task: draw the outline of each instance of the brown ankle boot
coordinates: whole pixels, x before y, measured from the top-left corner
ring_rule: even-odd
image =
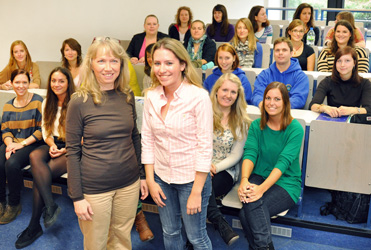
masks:
[[[141,211],[136,215],[135,222],[136,230],[139,234],[141,241],[143,241],[143,242],[152,240],[154,237],[154,236],[148,224],[144,215],[143,211]]]

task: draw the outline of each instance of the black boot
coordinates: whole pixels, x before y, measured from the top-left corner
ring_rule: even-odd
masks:
[[[222,217],[218,219],[217,223],[213,223],[215,228],[219,233],[224,241],[228,246],[232,245],[233,243],[239,239],[239,235],[235,232],[233,230],[226,220]]]

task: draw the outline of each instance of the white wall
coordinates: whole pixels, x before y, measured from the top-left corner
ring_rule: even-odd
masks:
[[[119,39],[130,40],[133,35],[142,31],[145,15],[154,14],[158,16],[160,23],[160,31],[166,33],[170,23],[174,22],[174,16],[178,7],[185,5],[191,8],[195,19],[200,19],[210,24],[212,8],[219,3],[225,5],[228,11],[229,18],[236,19],[247,16],[252,6],[267,3],[267,1],[249,0],[224,0],[220,1],[210,0],[205,1],[201,0],[135,0],[131,1],[126,0],[27,0],[0,0],[0,29],[1,33],[0,44],[0,70],[5,67],[9,59],[9,51],[11,43],[15,40],[24,40],[31,54],[33,61],[60,61],[61,56],[59,51],[62,43],[66,38],[73,37],[82,45],[83,53],[85,53],[94,36],[111,36]]]

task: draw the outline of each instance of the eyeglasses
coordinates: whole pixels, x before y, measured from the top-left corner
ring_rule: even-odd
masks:
[[[94,37],[93,41],[91,42],[94,43],[96,41],[106,41],[111,40],[116,42],[120,44],[121,44],[120,41],[121,40],[117,40],[119,39],[108,37],[103,36],[99,37]]]
[[[302,34],[304,33],[304,30],[297,30],[296,29],[292,30],[293,33],[297,33]]]

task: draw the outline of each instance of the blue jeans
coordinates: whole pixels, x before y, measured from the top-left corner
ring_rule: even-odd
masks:
[[[206,227],[206,220],[208,201],[211,194],[211,180],[210,175],[208,175],[201,194],[202,198],[201,205],[201,212],[193,215],[187,215],[187,201],[193,186],[193,182],[184,184],[168,184],[164,182],[155,174],[155,181],[159,184],[167,199],[162,201],[166,204],[163,208],[159,207],[159,213],[162,226],[165,249],[172,250],[181,250],[185,249],[185,241],[181,233],[182,225],[181,219],[183,219],[186,233],[188,239],[192,244],[195,250],[198,249],[212,249],[211,242],[207,234]]]
[[[240,212],[239,217],[247,239],[248,240],[250,249],[257,249],[261,248],[267,249],[268,245],[272,243],[271,232],[271,225],[270,218],[290,208],[295,204],[291,197],[286,190],[275,184],[271,188],[267,190],[259,200],[249,203],[243,203],[243,207]],[[259,185],[264,182],[264,178],[258,175],[252,174],[249,179],[249,182],[255,184]]]

